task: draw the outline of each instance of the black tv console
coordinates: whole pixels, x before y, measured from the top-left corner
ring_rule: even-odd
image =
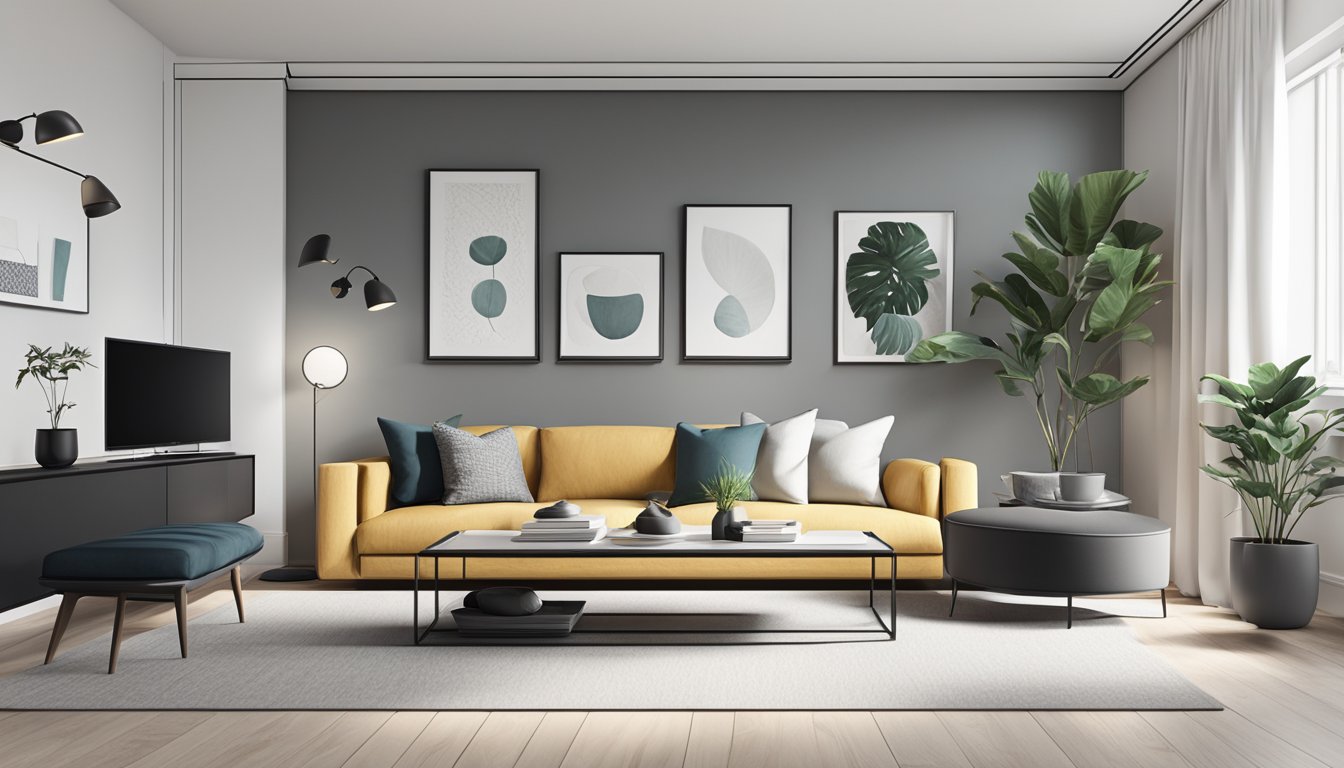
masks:
[[[0,470],[0,612],[53,594],[37,583],[44,556],[50,551],[147,527],[178,523],[239,521],[255,512],[254,455],[211,453],[148,457],[133,462],[110,460],[83,462],[61,469],[26,467]]]

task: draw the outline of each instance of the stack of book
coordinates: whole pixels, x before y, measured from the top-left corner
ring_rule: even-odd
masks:
[[[739,541],[748,542],[795,542],[800,531],[800,527],[796,520],[745,520],[738,526],[733,526],[730,530],[741,535]]]
[[[537,519],[522,524],[520,536],[513,538],[518,542],[592,542],[602,539],[607,533],[605,515],[579,515],[566,518],[546,519]]]

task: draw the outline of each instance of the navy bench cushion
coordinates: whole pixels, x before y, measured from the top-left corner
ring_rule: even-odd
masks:
[[[261,550],[263,542],[260,532],[249,526],[237,523],[205,523],[172,525],[150,528],[107,539],[89,542],[47,554],[43,563],[43,578],[54,580],[174,581],[195,579],[250,556]]]

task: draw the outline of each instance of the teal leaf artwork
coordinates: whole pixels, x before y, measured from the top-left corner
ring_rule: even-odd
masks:
[[[498,280],[491,278],[480,282],[472,289],[471,298],[473,307],[479,314],[488,319],[496,318],[503,314],[507,300],[507,293],[503,284]]]
[[[922,339],[922,331],[919,324],[910,316],[891,313],[881,315],[871,330],[871,336],[877,348],[877,355],[905,355]]]
[[[771,314],[776,298],[774,270],[764,252],[752,241],[738,234],[711,227],[704,227],[701,242],[702,257],[710,277],[728,294],[717,305],[714,314],[714,325],[721,333],[733,338],[743,337],[760,328]]]
[[[507,243],[503,238],[493,235],[479,237],[472,241],[469,247],[469,254],[472,260],[484,266],[493,266],[503,259],[507,251]]]
[[[633,294],[618,296],[602,296],[590,294],[586,296],[586,307],[590,321],[594,330],[606,339],[615,340],[627,338],[638,330],[644,316],[644,297],[638,294]]]

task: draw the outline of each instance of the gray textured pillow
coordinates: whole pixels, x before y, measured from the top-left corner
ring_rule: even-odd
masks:
[[[759,450],[755,471],[752,481],[753,489],[759,499],[801,504],[808,503],[808,472],[809,456],[818,410],[813,410],[767,425]],[[766,422],[749,412],[742,412],[741,425]]]
[[[517,441],[511,428],[505,427],[485,434],[479,437],[441,422],[433,425],[434,438],[438,447],[443,476],[444,492],[442,503],[446,505],[499,502],[534,502],[524,475]]]

